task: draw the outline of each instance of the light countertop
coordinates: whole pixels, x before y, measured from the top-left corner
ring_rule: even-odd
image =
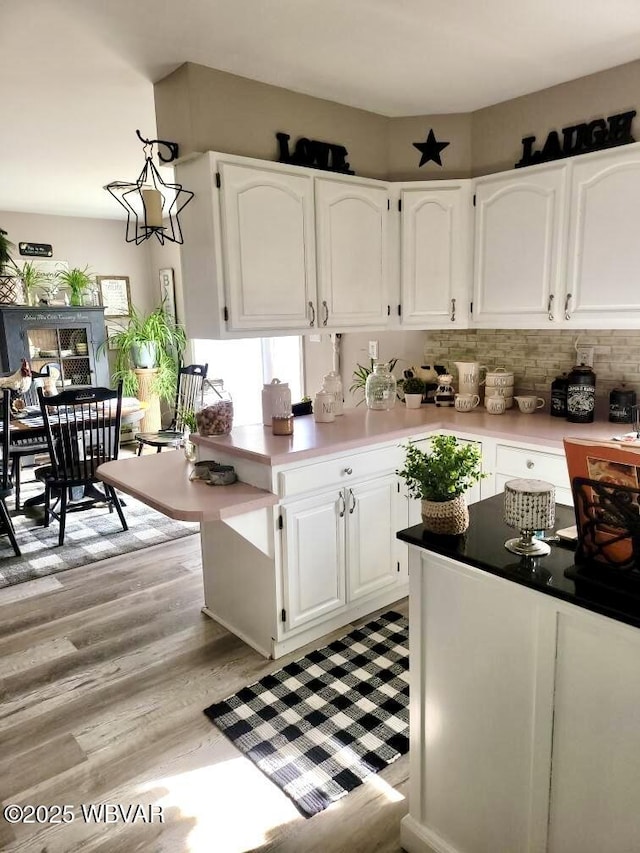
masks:
[[[224,452],[272,466],[293,462],[390,441],[406,439],[410,436],[439,429],[452,430],[459,434],[486,435],[494,438],[562,449],[563,437],[580,437],[595,440],[608,440],[629,430],[631,425],[620,425],[597,419],[593,424],[575,424],[541,411],[525,415],[515,407],[500,415],[491,415],[482,407],[463,413],[430,404],[424,405],[419,410],[412,410],[399,403],[391,411],[374,411],[361,407],[350,409],[330,423],[316,423],[311,415],[294,418],[294,433],[290,436],[275,436],[270,428],[259,424],[235,427],[227,436],[193,436],[193,441],[204,450]]]

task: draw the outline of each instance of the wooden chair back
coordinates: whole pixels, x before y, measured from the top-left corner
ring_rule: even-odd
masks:
[[[195,412],[202,395],[203,384],[208,372],[208,365],[192,364],[179,368],[177,392],[174,415],[171,428],[179,432],[183,431],[185,426],[183,417],[185,412]]]

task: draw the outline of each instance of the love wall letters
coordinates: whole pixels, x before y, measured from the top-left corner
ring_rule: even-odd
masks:
[[[533,147],[536,140],[534,135],[522,139],[523,151],[521,160],[515,164],[515,168],[519,168],[630,143],[636,141],[631,133],[632,121],[636,114],[635,110],[567,127],[559,131],[550,131],[541,150],[535,151]]]

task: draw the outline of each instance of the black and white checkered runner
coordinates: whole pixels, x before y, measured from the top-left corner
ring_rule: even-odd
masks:
[[[225,700],[207,707],[204,712],[221,731],[290,797],[303,814],[311,816],[347,794],[365,779],[409,751],[408,722],[409,684],[408,661],[408,622],[396,612],[388,612],[349,634],[261,679]]]

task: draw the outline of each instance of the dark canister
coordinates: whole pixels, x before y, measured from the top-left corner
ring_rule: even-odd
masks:
[[[636,394],[634,390],[627,388],[623,382],[620,387],[615,388],[610,392],[609,401],[609,421],[616,423],[631,423],[633,419],[633,408],[636,404]]]
[[[593,423],[595,411],[595,395],[596,375],[590,366],[582,364],[573,367],[568,376],[567,391],[567,421],[575,423]]]
[[[551,384],[550,412],[551,416],[567,418],[567,397],[568,377],[566,372],[563,372],[561,376],[556,377]]]

